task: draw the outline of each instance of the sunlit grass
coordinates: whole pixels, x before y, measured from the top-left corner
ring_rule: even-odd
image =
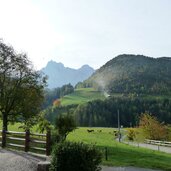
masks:
[[[171,170],[171,154],[169,154],[152,150],[148,149],[131,146],[121,143],[117,142],[115,139],[114,132],[115,128],[91,128],[83,127],[85,128],[80,127],[82,128],[78,128],[74,131],[68,135],[67,140],[77,142],[83,142],[87,144],[92,144],[96,146],[101,150],[102,150],[103,156],[103,160],[102,164],[104,165],[115,166],[133,166],[138,167],[149,168],[167,170],[167,171]],[[9,130],[14,131],[22,131],[24,130],[17,128],[22,125],[19,123],[17,123],[13,125],[9,124]],[[105,160],[105,148],[107,148],[108,154],[108,160]],[[33,132],[37,132],[37,126],[34,126],[32,130]],[[94,130],[94,132],[88,133],[87,129],[92,130]],[[2,126],[2,122],[0,122],[0,126]]]
[[[161,152],[155,151],[148,149],[131,146],[122,143],[118,143],[115,139],[114,135],[113,134],[114,129],[112,128],[78,128],[73,132],[69,134],[67,139],[71,141],[78,142],[83,142],[89,144],[93,144],[97,146],[98,148],[103,149],[103,154],[105,154],[104,150],[107,146],[108,152],[108,160],[106,161],[104,156],[103,159],[103,163],[104,165],[117,166],[132,166],[148,168],[167,170],[171,170],[171,155]],[[87,129],[92,129],[95,131],[88,134]],[[100,133],[99,130],[103,130]]]
[[[21,126],[24,124],[20,123],[15,123],[13,124],[9,123],[8,126],[8,131],[14,131],[19,132],[23,132],[24,130]],[[30,130],[32,131],[30,132],[39,132],[38,127],[38,125],[34,125]],[[0,130],[2,130],[2,120],[0,120]]]
[[[80,104],[90,101],[97,99],[103,99],[105,98],[103,94],[103,93],[100,92],[95,90],[92,88],[79,88],[81,89],[76,89],[73,93],[65,96],[61,99],[61,104],[64,105],[76,104]]]

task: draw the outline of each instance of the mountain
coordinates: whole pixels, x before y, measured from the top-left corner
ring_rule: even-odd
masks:
[[[168,57],[154,58],[141,55],[132,55],[124,54],[116,57],[111,60],[104,65],[99,69],[89,78],[82,83],[82,87],[94,87],[97,89],[104,90],[110,93],[122,93],[151,94],[166,94],[171,91],[171,58]]]
[[[94,71],[94,69],[88,65],[84,65],[80,68],[78,69],[74,69],[66,67],[61,63],[58,63],[52,60],[47,63],[46,67],[41,70],[44,74],[48,76],[48,88],[52,89],[53,88],[60,87],[65,84],[71,83],[74,86],[79,82],[84,80],[88,78]]]

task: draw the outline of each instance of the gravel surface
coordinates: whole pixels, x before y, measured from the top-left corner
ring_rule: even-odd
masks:
[[[129,142],[123,142],[123,143],[135,146],[139,147],[137,146],[147,148],[157,151],[159,151],[167,153],[171,153],[171,147],[168,147],[155,145],[143,143]]]
[[[36,171],[37,169],[37,165],[40,160],[41,162],[41,160],[26,154],[26,153],[21,152],[17,152],[1,149],[0,150],[0,171]]]

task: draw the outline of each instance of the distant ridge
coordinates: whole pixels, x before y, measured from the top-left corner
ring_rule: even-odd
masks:
[[[80,68],[79,69],[75,69],[67,67],[65,67],[62,63],[58,63],[52,60],[48,62],[45,68],[42,68],[41,70],[44,74],[48,76],[48,88],[52,89],[53,88],[60,87],[65,84],[71,83],[74,87],[78,82],[85,80],[86,79],[94,73],[94,69],[88,65],[84,65]]]
[[[154,58],[141,55],[124,54],[116,57],[109,61],[99,69],[89,78],[82,83],[82,87],[94,87],[94,88],[106,91],[110,93],[125,93],[148,94],[146,93],[155,94],[166,94],[171,92],[171,58],[168,57]]]

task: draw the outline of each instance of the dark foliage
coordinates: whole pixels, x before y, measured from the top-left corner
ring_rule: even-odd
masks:
[[[60,139],[58,140],[62,142],[66,139],[67,135],[75,129],[76,129],[76,123],[74,119],[71,115],[60,115],[56,118],[55,125],[56,135],[58,135],[57,137]]]
[[[168,92],[171,92],[171,58],[152,58],[140,55],[129,55],[123,54],[125,55],[120,55],[114,58],[103,66],[98,70],[88,79],[82,83],[79,83],[79,87],[93,87],[99,90],[104,90],[110,93],[125,93],[148,94],[168,94]]]
[[[55,124],[55,122],[56,118],[60,115],[73,114],[75,110],[77,107],[77,105],[70,105],[66,106],[60,106],[56,107],[50,106],[44,110],[45,116],[45,118],[53,124]]]
[[[127,97],[115,98],[111,98],[104,100],[95,100],[91,102],[89,102],[85,104],[79,105],[75,111],[75,113],[77,120],[79,126],[92,126],[98,127],[96,126],[111,127],[117,127],[117,111],[119,108],[120,114],[120,120],[121,124],[125,127],[133,126],[137,126],[139,121],[139,117],[141,113],[147,112],[152,114],[158,118],[160,122],[163,122],[171,124],[171,99],[157,99],[133,98]]]
[[[64,85],[62,87],[56,88],[52,90],[46,90],[45,93],[45,100],[43,106],[44,109],[53,104],[53,101],[62,97],[68,94],[70,94],[74,92],[74,88],[71,84],[68,84]]]
[[[52,159],[51,166],[50,170],[53,171],[98,171],[102,169],[99,166],[102,157],[101,152],[100,152],[93,146],[86,145],[82,143],[64,142],[64,143],[57,145],[54,146],[52,154]]]
[[[26,127],[30,127],[35,122],[30,122],[40,110],[43,101],[43,97],[44,87],[46,83],[46,79],[38,72],[34,70],[31,63],[28,59],[27,54],[20,54],[16,53],[12,47],[5,44],[0,40],[0,117],[2,117],[3,125],[3,129],[6,130],[9,122],[22,121]]]

